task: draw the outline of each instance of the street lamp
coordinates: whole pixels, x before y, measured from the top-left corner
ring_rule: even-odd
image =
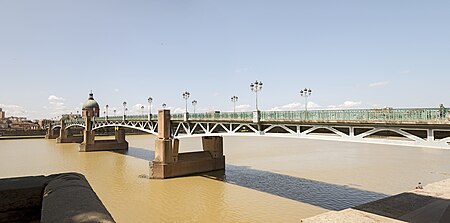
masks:
[[[197,100],[193,100],[192,103],[192,104],[194,108],[194,110],[193,111],[195,115],[195,107],[197,104],[198,103]]]
[[[144,116],[144,106],[142,104],[141,109],[141,115]]]
[[[185,110],[186,108],[186,111],[184,112],[188,113],[187,104],[187,100],[190,96],[190,92],[189,92],[185,91],[187,92],[182,93],[183,100],[184,98],[186,102]]]
[[[256,111],[260,110],[258,108],[258,92],[262,90],[263,83],[261,82],[263,81],[260,81],[256,80],[255,82],[250,84],[250,87],[253,92],[255,92],[256,102]]]
[[[114,111],[114,116],[116,116],[116,108],[114,108],[113,113]]]
[[[236,106],[235,105],[238,100],[238,97],[237,96],[233,96],[232,95],[231,100],[233,103],[233,113],[235,113],[235,108]]]
[[[162,105],[163,110],[164,109],[165,109],[167,105],[164,103]]]
[[[123,117],[125,118],[127,108],[126,110],[127,101],[126,103],[124,100],[123,105],[124,109],[123,110]]]
[[[148,101],[149,107],[149,120],[152,112],[152,101],[153,101],[152,97],[149,97],[147,101]]]
[[[108,111],[109,105],[108,104],[104,107],[106,107],[106,116],[108,116]]]
[[[313,90],[309,89],[306,88],[300,91],[300,95],[305,98],[305,112],[307,112],[307,98],[311,95],[312,91]]]

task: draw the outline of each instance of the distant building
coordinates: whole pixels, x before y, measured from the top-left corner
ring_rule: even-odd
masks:
[[[2,108],[0,108],[0,120],[6,119],[5,118],[5,111],[2,111]]]
[[[0,109],[0,129],[4,129],[23,130],[35,130],[40,129],[39,123],[36,121],[27,120],[27,118],[25,117],[5,117],[5,112]]]

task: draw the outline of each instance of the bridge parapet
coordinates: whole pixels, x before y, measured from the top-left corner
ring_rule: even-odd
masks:
[[[303,111],[260,111],[260,122],[297,122],[320,123],[369,123],[392,124],[450,124],[450,114],[448,109],[436,108],[414,108],[410,109],[363,109],[341,110],[311,110],[307,112]],[[250,122],[254,121],[254,116],[253,112],[217,112],[213,113],[189,113],[188,120],[197,121],[207,121],[242,122]],[[94,117],[95,122],[111,122],[134,121],[144,121],[149,119],[148,115],[132,115],[128,116]],[[186,117],[184,113],[171,114],[171,121],[186,121]],[[64,121],[67,124],[79,124],[85,122],[82,117],[77,119],[68,119]],[[152,114],[150,121],[156,121],[158,117],[156,114]]]

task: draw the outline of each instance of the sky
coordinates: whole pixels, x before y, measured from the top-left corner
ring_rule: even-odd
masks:
[[[308,101],[308,109],[324,109],[437,107],[442,103],[450,108],[450,1],[378,0],[305,1],[301,0],[234,0],[220,1],[198,0],[141,0],[118,1],[110,0],[0,0],[0,108],[6,111],[6,116],[25,116],[31,119],[52,118],[62,114],[79,111],[91,90],[102,109],[108,103],[110,115],[115,107],[120,115],[125,101],[131,113],[141,114],[140,106],[148,106],[147,97],[153,97],[152,109],[154,113],[164,103],[174,112],[183,112],[185,104],[182,93],[189,90],[188,109],[192,112],[191,100],[197,100],[196,112],[218,111],[233,111],[232,95],[239,96],[236,106],[237,111],[255,111],[255,93],[250,90],[249,84],[257,79],[265,84],[258,95],[259,110],[304,110],[305,98],[300,96],[300,90],[306,88],[313,89]]]

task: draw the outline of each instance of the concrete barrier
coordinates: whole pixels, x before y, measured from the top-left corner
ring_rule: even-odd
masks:
[[[112,217],[93,190],[84,176],[78,173],[64,173],[47,176],[37,176],[0,179],[0,222],[41,222],[45,223],[62,222],[71,222],[75,223],[88,222],[101,222],[110,223],[115,222]]]
[[[4,179],[0,179],[0,223],[13,222],[32,222],[34,221],[39,222],[41,215],[42,195],[49,178],[42,176],[33,176],[29,177],[21,177]]]

